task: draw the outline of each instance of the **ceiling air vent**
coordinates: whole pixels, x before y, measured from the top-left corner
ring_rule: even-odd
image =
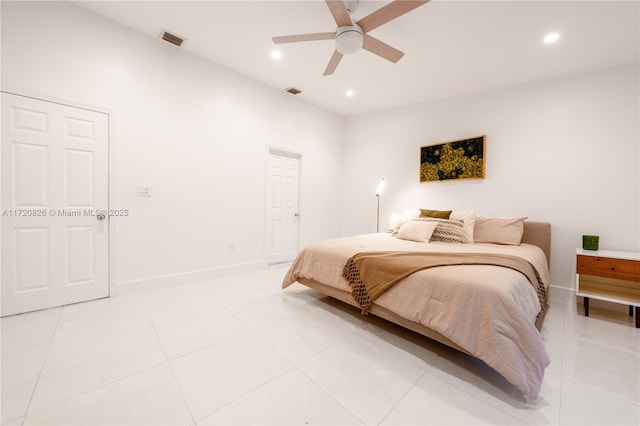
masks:
[[[184,43],[185,39],[181,37],[164,30],[162,32],[161,38],[166,41],[174,45],[179,47]]]
[[[296,95],[302,92],[302,91],[294,87],[289,87],[285,89],[285,91],[291,94]]]

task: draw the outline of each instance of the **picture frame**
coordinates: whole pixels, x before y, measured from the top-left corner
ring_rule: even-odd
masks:
[[[486,142],[486,135],[472,137],[420,147],[420,183],[437,182],[455,180],[476,180],[485,178]]]

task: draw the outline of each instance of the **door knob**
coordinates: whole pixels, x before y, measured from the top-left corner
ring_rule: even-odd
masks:
[[[97,217],[97,220],[101,221],[105,219],[106,217],[107,216],[103,213],[98,213],[96,217]]]
[[[295,217],[299,217],[299,213],[295,213],[294,215]]]

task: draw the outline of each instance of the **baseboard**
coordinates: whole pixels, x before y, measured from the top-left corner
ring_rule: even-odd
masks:
[[[550,285],[549,288],[549,298],[562,301],[569,301],[575,298],[575,289],[565,287]]]
[[[111,296],[127,294],[147,290],[207,280],[265,268],[264,260],[213,268],[193,271],[182,273],[166,275],[137,280],[124,281],[117,284],[116,289],[112,289]]]

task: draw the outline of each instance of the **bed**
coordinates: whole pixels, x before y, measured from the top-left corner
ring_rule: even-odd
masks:
[[[527,399],[537,399],[545,370],[550,361],[538,329],[544,316],[546,291],[549,284],[550,223],[525,221],[521,245],[508,245],[484,243],[460,244],[441,242],[423,243],[403,240],[386,233],[361,235],[318,242],[310,245],[301,251],[284,278],[283,289],[297,282],[358,308],[363,307],[352,295],[352,285],[342,276],[346,263],[358,253],[379,252],[421,253],[426,256],[457,253],[477,255],[517,257],[524,260],[534,268],[538,279],[538,290],[522,272],[507,267],[484,264],[467,264],[440,266],[419,270],[402,279],[374,300],[366,311],[482,360],[520,390]]]

